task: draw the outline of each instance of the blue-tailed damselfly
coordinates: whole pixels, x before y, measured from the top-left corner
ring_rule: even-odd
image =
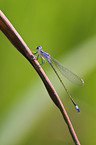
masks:
[[[39,47],[36,47],[37,52],[34,52],[34,54],[38,54],[36,59],[38,60],[39,56],[40,56],[42,64],[47,60],[48,62],[51,66],[59,79],[64,88],[71,100],[75,107],[78,113],[79,111],[80,113],[79,107],[78,107],[73,99],[69,93],[63,82],[57,72],[52,63],[53,62],[58,69],[68,80],[77,85],[82,86],[84,85],[84,82],[82,78],[81,78],[71,71],[58,62],[57,60],[52,57],[51,56],[50,54],[44,51],[43,51],[41,46],[37,46]]]

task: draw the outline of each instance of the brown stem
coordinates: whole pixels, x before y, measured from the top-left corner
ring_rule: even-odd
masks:
[[[43,82],[51,98],[55,104],[60,110],[67,125],[69,129],[69,131],[72,137],[74,142],[76,145],[80,145],[80,143],[77,137],[70,120],[62,103],[54,88],[48,78],[39,64],[32,53],[31,52],[30,50],[21,37],[9,21],[0,9],[0,28],[1,30],[6,36],[10,41],[22,55],[26,57],[26,58],[31,64],[35,69],[39,75]]]

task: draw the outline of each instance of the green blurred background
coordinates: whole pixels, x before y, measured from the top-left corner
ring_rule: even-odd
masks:
[[[44,64],[42,67],[52,83],[60,97],[66,109],[71,120],[78,137],[82,145],[91,145],[96,144],[96,1],[92,0],[79,0],[81,1],[73,0],[68,1],[66,0],[26,0],[28,1],[19,0],[15,1],[11,0],[0,0],[0,8],[10,21],[19,33],[31,50],[35,51],[36,46],[41,45],[45,51],[49,53],[58,60],[65,66],[73,71],[83,78],[85,82],[85,86],[81,88],[75,86],[65,79],[63,79],[69,91],[74,99],[77,103],[80,108],[81,112],[80,114],[77,113],[68,97],[48,63]],[[41,80],[38,75],[27,60],[18,52],[1,31],[0,34],[0,93],[0,145],[59,145],[72,145],[74,144],[70,135],[68,129],[58,108],[54,105],[47,92]]]

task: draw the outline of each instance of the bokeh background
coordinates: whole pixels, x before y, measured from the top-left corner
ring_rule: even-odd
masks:
[[[80,108],[80,114],[77,113],[75,109],[60,83],[48,63],[44,64],[42,67],[52,83],[60,97],[66,109],[71,120],[78,137],[82,145],[92,145],[96,144],[96,1],[92,0],[79,0],[81,1],[73,0],[68,1],[66,0],[26,0],[28,1],[18,0],[15,1],[11,0],[0,0],[0,8],[10,21],[19,33],[31,50],[35,51],[36,46],[41,45],[45,51],[51,54],[55,58],[59,61],[65,66],[83,78],[85,82],[85,86],[81,88],[76,86],[72,84],[61,76],[65,83],[69,91],[74,99],[77,103]],[[58,108],[54,105],[47,92],[41,80],[38,75],[30,64],[14,47],[5,36],[1,31],[0,33],[0,145],[59,145],[72,145],[74,144],[70,135],[68,129]]]

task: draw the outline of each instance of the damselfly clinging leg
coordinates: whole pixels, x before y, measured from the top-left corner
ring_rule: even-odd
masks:
[[[56,74],[57,76],[64,88],[71,100],[75,107],[78,113],[79,111],[80,113],[79,107],[78,107],[73,99],[69,93],[63,82],[55,69],[52,63],[53,62],[57,68],[68,80],[77,85],[82,86],[84,85],[84,83],[83,79],[78,76],[68,69],[61,64],[55,59],[53,57],[52,58],[50,54],[44,51],[43,51],[41,46],[37,46],[39,47],[36,47],[37,52],[33,53],[34,54],[38,54],[36,59],[38,60],[39,56],[40,56],[42,64],[46,62],[47,59],[48,63],[49,63]]]

